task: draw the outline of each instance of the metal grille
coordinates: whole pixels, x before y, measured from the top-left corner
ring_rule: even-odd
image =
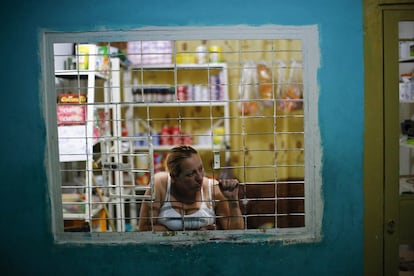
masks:
[[[63,224],[65,232],[119,232],[138,231],[142,200],[153,201],[153,182],[155,173],[166,170],[165,159],[170,148],[179,144],[192,145],[199,153],[203,161],[206,176],[215,179],[230,177],[239,179],[240,207],[245,229],[272,229],[305,227],[305,112],[303,78],[303,45],[300,39],[276,39],[272,40],[197,40],[143,41],[55,44],[54,49],[59,145]]]

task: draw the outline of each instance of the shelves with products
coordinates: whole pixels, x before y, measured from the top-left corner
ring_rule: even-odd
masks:
[[[122,178],[117,176],[121,173],[107,172],[97,167],[110,161],[120,162],[115,151],[120,147],[118,139],[108,139],[115,136],[121,136],[120,129],[120,107],[116,103],[120,103],[120,61],[116,58],[108,59],[110,71],[103,71],[98,68],[96,48],[94,45],[88,45],[88,66],[81,67],[79,62],[79,69],[61,70],[55,70],[56,86],[56,92],[58,97],[57,108],[58,139],[59,145],[59,156],[62,167],[75,169],[61,169],[62,180],[73,184],[73,175],[83,174],[82,184],[77,188],[77,192],[70,194],[62,193],[63,217],[64,221],[83,220],[90,223],[101,210],[106,210],[107,203],[114,200],[109,198],[111,189],[117,189],[122,186],[120,182]],[[103,178],[103,183],[98,187],[95,180],[98,176]],[[74,201],[66,199],[81,195],[81,200]],[[102,197],[97,196],[98,189],[103,192]],[[119,209],[121,203],[113,205]],[[109,216],[107,210],[105,215]]]
[[[411,38],[407,37],[400,37],[399,40],[399,62],[414,62],[414,40],[411,36]],[[403,32],[409,32],[408,28],[406,31],[405,27],[401,27],[405,29],[402,31],[402,35],[406,35],[408,34]]]
[[[400,102],[404,103],[408,103],[412,100],[414,100],[414,81],[413,77],[414,71],[414,39],[408,37],[412,31],[405,27],[402,27],[401,34],[399,35],[404,35],[406,37],[399,37],[399,71],[400,81],[399,86]]]
[[[127,129],[123,150],[128,156],[129,163],[135,168],[143,168],[143,162],[141,154],[151,148],[152,152],[150,164],[145,163],[144,169],[153,165],[153,172],[165,170],[165,160],[169,150],[175,145],[180,144],[192,145],[199,151],[206,153],[210,151],[219,151],[224,149],[229,140],[228,134],[230,129],[228,79],[227,64],[222,63],[208,64],[159,64],[145,65],[138,67],[131,67],[126,74],[130,89],[124,89],[123,99],[125,103],[123,106],[124,122]],[[148,172],[135,172],[131,170],[130,177],[136,186],[146,188],[148,184]]]
[[[149,65],[131,69],[133,76],[133,84],[132,93],[134,102],[154,103],[159,102],[173,102],[224,101],[228,100],[227,73],[227,64],[223,63],[218,63],[214,64],[189,64]]]
[[[126,123],[130,136],[141,137],[148,137],[148,143],[151,143],[155,151],[165,151],[177,144],[187,144],[195,146],[199,150],[215,150],[223,147],[229,141],[225,134],[229,132],[229,104],[227,63],[222,63],[206,64],[169,64],[147,65],[130,69],[132,90],[126,92],[125,99],[131,99],[126,112]],[[142,144],[133,146],[138,150],[146,146]]]
[[[199,150],[216,150],[223,149],[227,141],[225,129],[225,119],[221,118],[217,118],[213,120],[207,119],[201,117],[193,118],[182,117],[180,124],[174,125],[167,121],[161,120],[157,122],[155,117],[150,125],[146,121],[137,120],[141,123],[141,127],[135,126],[135,129],[139,129],[139,132],[135,133],[131,138],[133,140],[132,147],[135,150],[141,150],[147,148],[150,144],[155,151],[167,151],[173,146],[183,144],[195,146]],[[199,126],[204,123],[212,123],[211,128],[207,129]]]
[[[60,70],[55,72],[55,76],[57,80],[56,89],[58,98],[57,109],[57,119],[59,135],[59,142],[66,142],[65,135],[69,135],[69,138],[80,138],[73,140],[77,143],[70,147],[59,144],[61,162],[70,161],[83,161],[87,159],[85,155],[93,153],[92,147],[102,138],[118,134],[116,132],[119,128],[114,125],[109,125],[113,116],[115,124],[120,122],[120,118],[116,119],[120,111],[116,110],[117,106],[108,103],[120,102],[119,79],[119,59],[111,59],[111,65],[114,71],[111,75],[105,76],[100,73],[95,71],[92,66],[88,72],[82,72],[74,70]],[[77,156],[74,154],[62,154],[65,150],[74,151],[81,147],[84,154]],[[86,146],[86,151],[83,150]]]
[[[399,200],[400,236],[400,240],[413,239],[412,235],[413,231],[412,222],[412,212],[414,205],[413,164],[414,142],[414,38],[414,23],[408,22],[399,22],[399,48],[398,71],[400,77],[399,82],[399,113],[400,125],[399,154]]]

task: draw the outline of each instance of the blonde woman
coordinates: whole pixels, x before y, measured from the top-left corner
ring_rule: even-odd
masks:
[[[139,231],[175,231],[190,230],[243,229],[244,225],[240,210],[238,197],[239,183],[237,179],[228,179],[219,181],[205,177],[202,161],[197,151],[193,148],[189,146],[179,146],[172,148],[167,158],[167,164],[168,172],[159,172],[154,177],[155,198],[151,201],[143,201],[140,212]],[[147,190],[146,194],[150,194],[151,190]]]

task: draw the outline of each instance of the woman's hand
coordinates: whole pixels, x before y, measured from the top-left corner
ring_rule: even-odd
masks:
[[[210,230],[215,230],[217,229],[216,224],[210,224],[212,225],[205,226],[200,228],[199,230],[205,230],[203,231]]]
[[[227,199],[232,200],[238,200],[239,181],[236,179],[219,179],[219,186],[222,193]]]
[[[219,188],[222,195],[226,199],[219,203],[218,210],[218,215],[223,217],[218,218],[220,225],[220,229],[226,229],[224,230],[235,229],[244,229],[244,222],[239,205],[239,181],[236,179],[219,179]]]

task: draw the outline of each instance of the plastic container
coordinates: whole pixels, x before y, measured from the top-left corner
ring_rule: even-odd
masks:
[[[201,45],[200,45],[196,47],[195,60],[196,63],[201,64],[207,63],[208,53],[207,47],[206,44],[206,40],[203,40]]]
[[[213,45],[209,47],[209,58],[210,62],[214,63],[218,63],[222,62],[222,48],[219,46]]]
[[[83,70],[88,70],[89,66],[89,56],[90,54],[94,54],[92,50],[95,45],[85,44],[80,44],[76,46],[76,53],[77,57],[78,69]]]

